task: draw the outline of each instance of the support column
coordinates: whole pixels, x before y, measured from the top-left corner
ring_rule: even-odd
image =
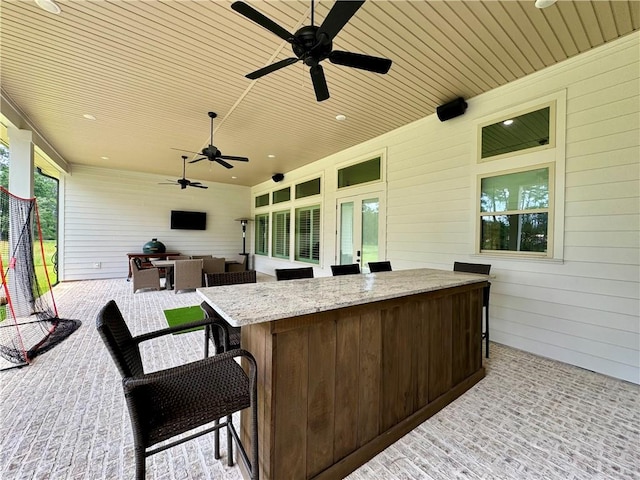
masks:
[[[29,130],[21,130],[9,125],[8,130],[10,150],[9,183],[9,191],[16,196],[24,198],[32,198],[34,194],[34,148],[32,140],[32,132]]]

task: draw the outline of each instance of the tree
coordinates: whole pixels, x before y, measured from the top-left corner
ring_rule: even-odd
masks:
[[[58,196],[58,181],[37,171],[34,177],[34,196],[37,198],[41,229],[44,240],[57,240]],[[8,148],[4,145],[0,143],[0,185],[8,189],[9,183],[10,153]]]

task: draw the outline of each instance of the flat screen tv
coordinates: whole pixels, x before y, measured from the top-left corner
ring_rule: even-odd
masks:
[[[171,210],[171,229],[196,230],[206,230],[206,212],[181,211]]]

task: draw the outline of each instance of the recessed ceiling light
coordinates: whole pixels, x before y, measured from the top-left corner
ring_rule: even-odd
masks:
[[[237,179],[237,176],[233,176],[230,178],[234,179]]]
[[[268,154],[268,156],[267,154],[268,158],[274,158],[277,156],[273,154]]]
[[[510,119],[506,120],[502,123],[506,126],[510,126],[509,125],[513,124],[514,120]]]
[[[61,10],[59,6],[52,0],[35,0],[35,3],[41,8],[50,13],[55,14],[60,14]]]
[[[106,156],[104,156],[99,157],[103,160],[107,160],[110,158]]]
[[[93,115],[89,114],[85,114],[82,116],[86,119],[92,120],[96,120],[96,117]]]
[[[535,7],[541,9],[546,8],[556,3],[557,0],[536,0],[535,3]]]
[[[342,121],[346,120],[346,116],[342,114],[339,114],[335,116],[336,120],[341,121]]]

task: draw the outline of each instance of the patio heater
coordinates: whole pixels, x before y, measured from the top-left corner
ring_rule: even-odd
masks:
[[[242,252],[239,254],[247,257],[245,263],[247,265],[247,269],[249,269],[248,257],[249,253],[246,252],[246,228],[249,221],[252,221],[252,219],[244,217],[240,218],[235,219],[235,221],[239,221],[241,225],[242,229]]]

